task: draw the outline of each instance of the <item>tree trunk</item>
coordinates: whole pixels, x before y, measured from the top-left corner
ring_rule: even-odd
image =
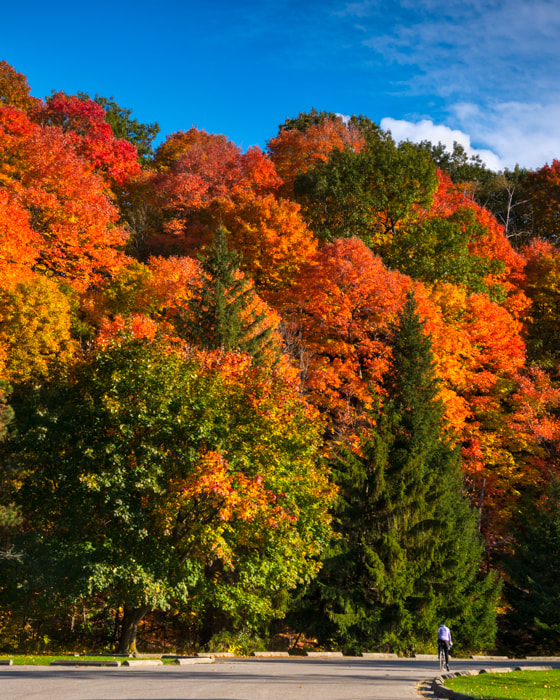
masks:
[[[119,642],[118,653],[127,654],[136,653],[136,646],[138,626],[141,621],[148,612],[150,607],[144,605],[136,608],[125,606],[124,611],[121,629],[121,634]]]

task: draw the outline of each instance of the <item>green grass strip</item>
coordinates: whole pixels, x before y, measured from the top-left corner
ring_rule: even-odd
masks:
[[[508,673],[486,673],[475,676],[465,676],[445,681],[445,686],[455,691],[468,695],[478,700],[560,700],[560,669],[550,671],[516,671]]]
[[[72,654],[50,655],[45,654],[33,655],[26,655],[4,654],[0,654],[0,659],[12,659],[14,665],[49,665],[53,661],[58,661],[63,660],[68,661],[72,660],[81,661],[98,661],[102,659],[105,661],[119,661],[122,663],[130,657],[122,656],[81,655],[77,656]],[[162,659],[163,663],[173,663],[174,660]]]

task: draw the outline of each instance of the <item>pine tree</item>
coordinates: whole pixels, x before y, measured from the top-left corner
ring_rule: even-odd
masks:
[[[512,555],[505,562],[505,568],[508,578],[505,588],[508,609],[504,639],[505,644],[515,652],[559,653],[560,647],[560,610],[557,603],[560,598],[560,580],[558,576],[558,563],[560,556],[560,481],[554,481],[550,486],[544,502],[523,513],[523,522],[517,527]]]
[[[395,328],[392,365],[384,383],[384,400],[378,400],[371,416],[374,427],[363,434],[360,454],[347,451],[333,468],[333,477],[341,492],[333,518],[338,537],[308,598],[307,605],[321,611],[315,622],[315,632],[323,643],[342,645],[353,650],[362,649],[408,651],[433,644],[438,624],[444,620],[458,631],[464,647],[482,648],[492,645],[495,633],[494,611],[497,593],[494,578],[477,579],[482,549],[473,514],[462,492],[458,446],[447,428],[429,338],[425,335],[411,294]]]
[[[191,305],[185,326],[188,334],[197,344],[210,349],[245,352],[251,354],[257,362],[261,360],[266,351],[272,351],[274,345],[273,326],[266,322],[266,310],[258,310],[257,297],[252,284],[240,270],[241,261],[239,255],[228,247],[226,231],[221,227],[217,232],[208,255],[202,261],[203,284],[197,297]]]

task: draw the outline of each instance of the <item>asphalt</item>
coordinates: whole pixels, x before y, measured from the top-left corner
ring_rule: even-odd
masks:
[[[374,660],[349,657],[334,659],[293,658],[287,659],[228,659],[209,664],[181,666],[145,666],[112,668],[102,667],[96,668],[33,666],[0,666],[0,700],[32,700],[36,699],[63,700],[357,700],[405,700],[430,696],[421,694],[421,682],[439,676],[437,661],[425,659]],[[460,660],[452,659],[451,670],[461,670],[542,665],[542,661],[508,661]],[[560,669],[560,661],[546,661],[547,665]]]

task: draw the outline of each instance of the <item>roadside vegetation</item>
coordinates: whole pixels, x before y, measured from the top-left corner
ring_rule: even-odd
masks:
[[[27,654],[17,655],[8,654],[6,655],[1,655],[1,659],[11,659],[14,665],[49,665],[53,662],[58,661],[70,661],[74,659],[76,662],[83,661],[99,661],[101,658],[104,661],[119,661],[122,663],[127,660],[128,656],[118,655],[99,655],[59,654],[55,655],[51,654]],[[162,663],[174,664],[174,659],[162,659]],[[152,658],[159,658],[157,655]]]

